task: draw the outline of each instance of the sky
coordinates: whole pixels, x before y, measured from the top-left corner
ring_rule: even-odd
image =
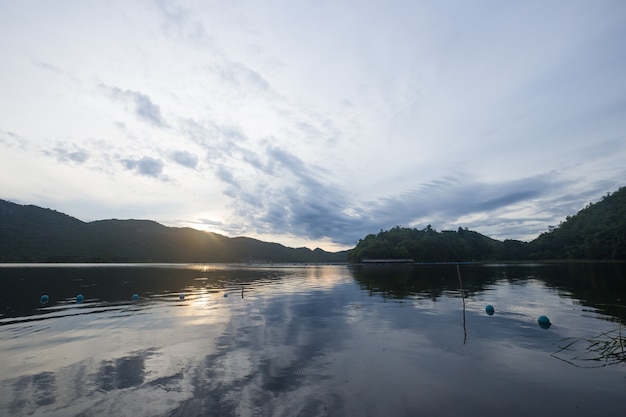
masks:
[[[531,240],[585,207],[626,185],[626,2],[621,0],[485,1],[314,0],[88,1],[0,0],[0,199],[54,209],[85,221],[108,219],[151,219],[168,226],[199,228],[229,236],[246,236],[294,247],[318,247],[332,251],[351,248],[363,237],[396,226],[445,230],[466,227],[496,239]]]

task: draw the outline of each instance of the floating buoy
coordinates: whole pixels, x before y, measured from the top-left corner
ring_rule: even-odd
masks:
[[[184,294],[180,294],[179,297],[179,298],[182,302],[185,298],[185,295]]]
[[[225,298],[229,296],[228,295],[226,292],[224,295]]]
[[[132,301],[137,301],[139,299],[139,295],[136,293],[132,295]]]
[[[489,304],[488,304],[485,309],[487,314],[491,316],[492,315],[494,314],[495,310],[493,306]]]
[[[551,325],[551,323],[548,317],[541,315],[543,316],[539,316],[538,321],[539,326],[544,329],[546,329],[550,327]]]
[[[49,301],[49,296],[44,294],[40,298],[40,303],[43,304],[47,304]]]
[[[81,304],[83,302],[84,298],[85,297],[81,294],[78,294],[76,297],[76,302],[77,304]]]

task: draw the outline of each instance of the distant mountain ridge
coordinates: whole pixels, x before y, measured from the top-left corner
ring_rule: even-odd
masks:
[[[269,243],[246,237],[229,238],[215,233],[188,228],[167,227],[151,220],[102,220],[87,223],[59,212],[31,205],[20,205],[0,199],[0,262],[190,262],[195,263],[214,262],[359,262],[365,259],[412,259],[418,262],[437,262],[577,259],[586,260],[626,260],[626,186],[604,196],[601,201],[589,205],[531,242],[512,240],[499,241],[462,227],[455,231],[437,231],[429,226],[421,230],[398,227],[362,238],[352,250],[333,253],[319,249],[289,248],[277,243]]]
[[[215,233],[188,228],[167,227],[151,220],[119,220],[115,219],[84,222],[66,214],[32,205],[21,205],[0,199],[0,262],[154,262],[177,263],[242,262],[343,262],[347,260],[347,251],[333,253],[320,249],[292,248],[276,243],[270,243],[246,237],[231,238]]]

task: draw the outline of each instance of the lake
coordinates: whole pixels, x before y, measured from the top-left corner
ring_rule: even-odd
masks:
[[[469,416],[626,416],[626,265],[622,263],[484,264],[458,266],[452,265],[174,265],[0,265],[0,415],[7,416]],[[548,316],[551,326],[539,326],[538,317]],[[493,315],[487,314],[486,305],[494,306]]]

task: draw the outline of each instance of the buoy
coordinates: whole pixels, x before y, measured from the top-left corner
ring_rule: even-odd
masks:
[[[179,298],[181,301],[184,300],[185,296],[184,294],[181,294],[180,293]]]
[[[41,304],[45,304],[49,302],[49,296],[44,294],[40,298],[40,302]]]
[[[485,309],[487,314],[491,316],[492,315],[494,314],[495,310],[493,306],[489,304],[488,304]]]
[[[132,301],[137,301],[139,299],[139,295],[136,293],[132,295]]]
[[[84,298],[85,297],[81,294],[78,294],[76,297],[76,302],[77,304],[81,304],[83,302]]]
[[[538,321],[539,326],[544,329],[546,329],[550,327],[551,325],[551,323],[548,317],[541,315],[543,316],[539,316]]]
[[[226,292],[224,295],[225,298],[229,296],[228,295]]]

